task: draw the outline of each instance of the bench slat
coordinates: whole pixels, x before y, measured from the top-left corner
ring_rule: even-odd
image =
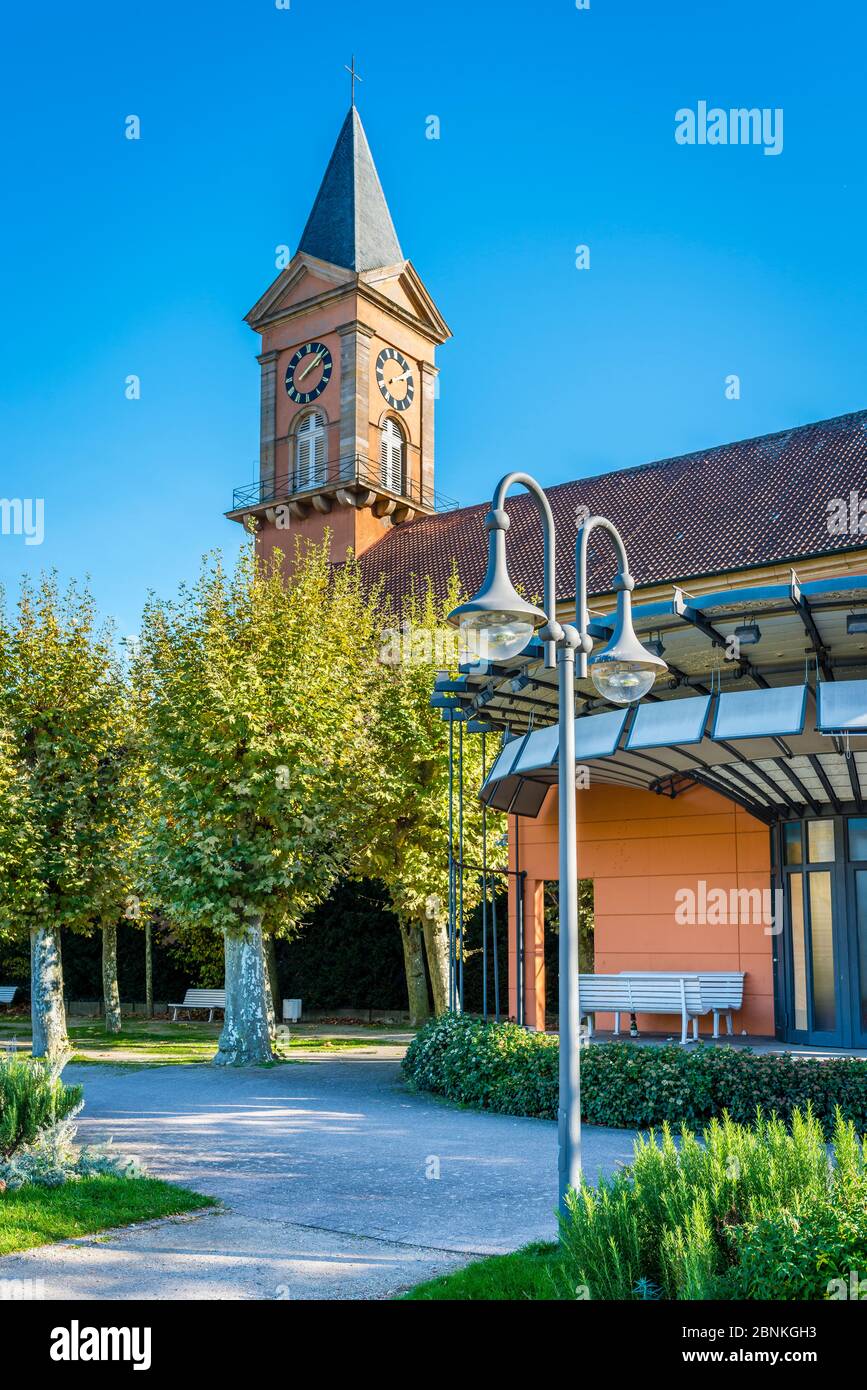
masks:
[[[214,1009],[226,1010],[226,989],[199,989],[191,988],[186,991],[184,1001],[176,1003],[169,1003],[168,1008],[174,1011],[173,1021],[177,1021],[177,1014],[180,1009],[192,1009],[209,1010],[209,1023],[213,1018]]]
[[[719,1016],[726,1013],[729,1034],[733,1032],[731,1014],[742,1007],[745,972],[625,971],[615,975],[579,975],[579,1003],[582,1016],[589,1016],[599,1011],[612,1012],[616,1015],[616,1031],[619,1032],[619,1016],[621,1012],[680,1014],[682,1022],[682,1041],[686,1043],[688,1018],[693,1019],[693,1031],[697,1039],[698,1018],[709,1013],[714,1014],[714,1037],[718,1036]]]
[[[183,1002],[170,1005],[170,1007],[221,1007],[225,1006],[226,990],[187,989]]]

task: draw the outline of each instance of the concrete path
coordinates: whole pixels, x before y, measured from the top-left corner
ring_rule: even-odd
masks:
[[[220,1198],[226,1209],[47,1247],[0,1259],[0,1279],[39,1279],[46,1298],[125,1299],[379,1299],[480,1256],[555,1235],[556,1131],[554,1123],[462,1111],[403,1089],[397,1062],[343,1057],[265,1069],[227,1070],[191,1065],[132,1070],[69,1066],[64,1079],[84,1082],[87,1096],[79,1136],[89,1143],[113,1138],[119,1153],[137,1156],[151,1173]],[[631,1157],[631,1132],[585,1129],[585,1170],[594,1177]]]

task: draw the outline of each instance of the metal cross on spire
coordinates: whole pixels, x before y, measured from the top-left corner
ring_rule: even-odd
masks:
[[[355,86],[356,80],[364,81],[357,72],[355,68],[355,55],[352,55],[351,66],[344,65],[346,71],[350,73],[351,77],[351,105],[355,106]]]

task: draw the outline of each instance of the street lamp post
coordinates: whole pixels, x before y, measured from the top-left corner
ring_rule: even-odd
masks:
[[[537,628],[545,646],[544,668],[557,669],[559,725],[558,774],[559,892],[559,1035],[560,1041],[558,1131],[559,1179],[558,1211],[566,1217],[568,1191],[580,1189],[581,1175],[578,895],[574,700],[576,675],[583,680],[589,674],[601,696],[617,704],[631,704],[646,694],[667,664],[638,641],[631,620],[631,592],[634,587],[622,538],[612,524],[603,517],[590,517],[580,528],[576,543],[576,625],[561,625],[556,618],[556,535],[552,511],[542,487],[529,475],[515,471],[499,480],[485,524],[489,534],[488,570],[478,595],[449,614],[449,621],[461,628],[468,647],[481,643],[481,657],[506,662],[521,653]],[[514,484],[523,485],[533,498],[543,527],[544,610],[528,602],[517,593],[507,573],[505,537],[511,523],[504,506],[507,490]],[[611,638],[599,652],[593,653],[587,598],[587,545],[592,530],[605,529],[614,542],[618,557],[616,622]]]

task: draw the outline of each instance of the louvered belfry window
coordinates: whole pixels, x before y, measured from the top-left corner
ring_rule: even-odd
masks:
[[[400,427],[394,419],[388,417],[383,424],[381,432],[380,461],[380,479],[383,486],[394,493],[402,494],[404,489],[404,437]]]
[[[326,420],[324,414],[314,411],[306,415],[299,424],[296,433],[295,458],[295,488],[299,490],[308,489],[326,482]]]

